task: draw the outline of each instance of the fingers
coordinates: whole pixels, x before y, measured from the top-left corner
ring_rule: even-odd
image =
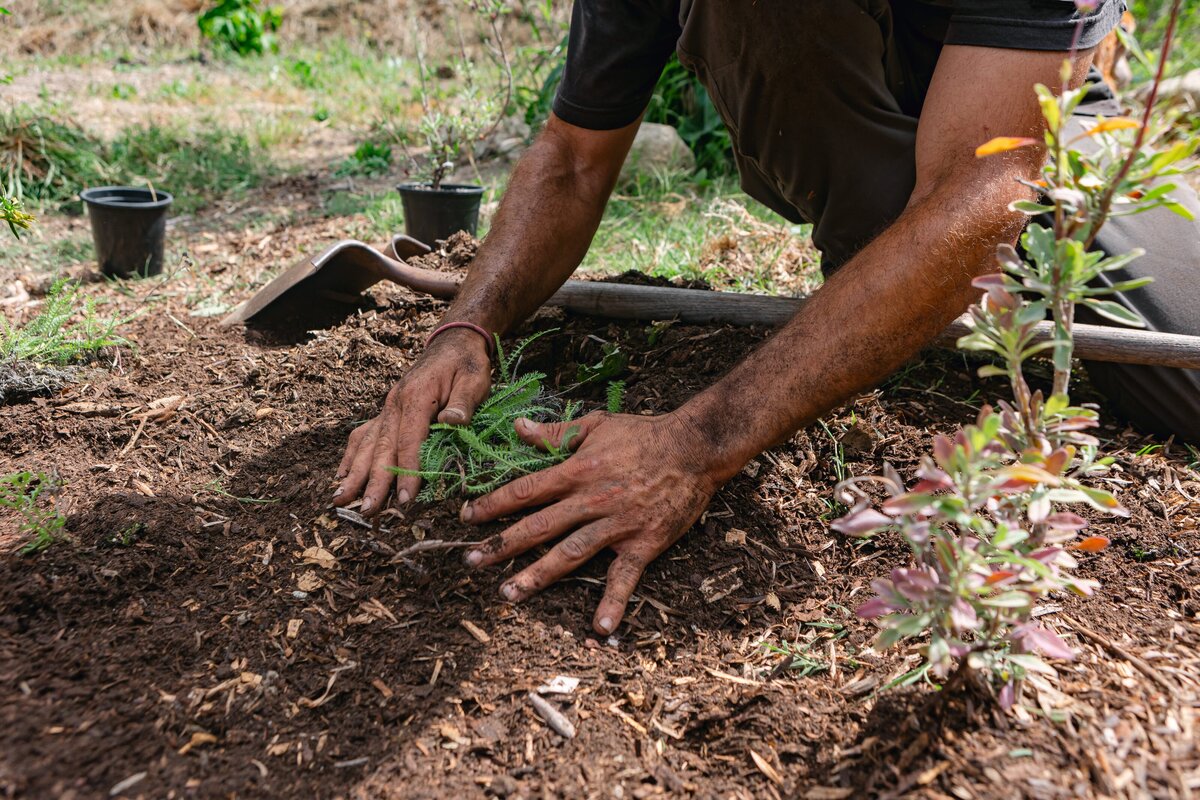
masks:
[[[552,447],[559,448],[565,445],[573,451],[581,445],[590,431],[610,416],[604,412],[597,412],[576,420],[565,422],[541,423],[522,418],[518,419],[515,424],[515,429],[519,437],[527,444],[546,450]]]
[[[474,567],[491,566],[508,560],[539,544],[543,543],[595,518],[587,516],[578,503],[561,502],[525,517],[501,533],[489,539],[477,549],[469,551],[464,559],[468,565]]]
[[[346,451],[338,470],[338,477],[343,480],[333,495],[333,503],[340,506],[348,504],[358,497],[369,476],[375,444],[375,436],[378,426],[378,418],[357,428],[351,433]]]
[[[363,437],[367,434],[372,425],[373,421],[368,421],[351,432],[344,455],[335,474],[335,478],[339,480],[344,479],[349,472],[362,442]]]
[[[476,524],[486,522],[532,506],[543,505],[559,498],[569,491],[573,484],[569,477],[569,465],[565,462],[544,470],[520,477],[489,494],[465,503],[459,515],[463,522]]]
[[[457,374],[451,388],[449,397],[444,407],[436,418],[438,422],[458,425],[467,423],[472,417],[478,405],[487,394],[490,387],[490,373],[482,370],[460,370]]]
[[[503,584],[500,590],[501,595],[506,599],[513,602],[524,600],[571,573],[610,543],[613,526],[610,522],[602,521],[585,525],[558,543],[542,558]]]
[[[603,635],[611,634],[619,625],[623,618],[627,606],[643,574],[648,562],[639,556],[630,554],[618,554],[608,569],[605,593],[594,616],[593,626],[595,631]]]
[[[382,421],[377,436],[361,510],[362,515],[371,515],[382,508],[394,480],[396,485],[396,501],[398,505],[406,503],[415,495],[421,480],[417,475],[396,476],[392,471],[393,467],[415,471],[419,469],[419,450],[428,433],[429,425],[437,410],[437,399],[430,394],[423,397],[403,398],[396,424],[389,425]]]

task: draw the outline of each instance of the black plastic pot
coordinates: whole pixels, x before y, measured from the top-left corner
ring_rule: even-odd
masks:
[[[466,231],[473,236],[477,230],[479,211],[483,187],[471,185],[443,184],[436,190],[427,184],[407,183],[397,186],[403,202],[406,233],[411,237],[431,245],[437,240],[445,239],[459,231]]]
[[[92,229],[97,258],[102,274],[113,277],[150,276],[162,273],[164,256],[164,237],[168,210],[173,201],[172,195],[163,191],[129,187],[100,187],[84,190],[80,195],[87,208]]]

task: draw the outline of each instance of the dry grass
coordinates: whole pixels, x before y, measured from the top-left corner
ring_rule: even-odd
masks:
[[[39,56],[85,56],[108,52],[181,50],[196,49],[200,43],[195,17],[205,0],[19,0],[9,0],[6,4],[13,16],[5,24],[8,30],[0,40],[0,58]],[[331,36],[373,45],[405,56],[414,53],[416,36],[445,37],[457,48],[457,36],[450,21],[462,13],[463,4],[455,0],[365,0],[357,3],[340,0],[275,0],[284,10],[284,20],[279,39],[284,43],[317,44]],[[566,9],[571,3],[555,0],[554,5]],[[523,3],[533,9],[536,4],[531,0]],[[520,36],[517,26],[513,26],[513,35]]]

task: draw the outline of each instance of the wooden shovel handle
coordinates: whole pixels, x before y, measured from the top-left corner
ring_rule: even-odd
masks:
[[[545,304],[577,313],[609,318],[651,321],[676,319],[689,324],[718,324],[779,326],[786,323],[804,303],[805,299],[591,281],[568,280]],[[1200,369],[1200,337],[1134,329],[1078,324],[1074,328],[1075,352],[1079,359],[1191,369]],[[392,261],[386,270],[388,279],[411,289],[449,300],[457,293],[459,281],[453,276]],[[953,348],[957,339],[969,332],[963,317],[959,317],[938,338],[938,344]],[[1040,342],[1051,338],[1053,329],[1049,322],[1038,324],[1036,334]]]

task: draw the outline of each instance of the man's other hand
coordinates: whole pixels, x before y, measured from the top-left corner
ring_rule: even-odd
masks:
[[[653,417],[599,413],[570,422],[542,424],[523,419],[516,422],[516,433],[529,444],[541,447],[565,445],[575,451],[565,462],[518,479],[489,494],[463,505],[461,520],[475,525],[544,505],[465,555],[466,564],[476,567],[500,564],[540,544],[565,535],[547,554],[502,584],[500,594],[514,603],[529,597],[568,575],[606,547],[617,554],[608,570],[606,590],[593,619],[594,630],[607,636],[617,628],[639,580],[649,563],[680,538],[699,517],[727,473],[718,478],[703,466],[702,443],[682,418],[675,414]]]
[[[397,505],[404,504],[416,494],[420,484],[419,477],[393,474],[392,468],[419,470],[419,448],[426,438],[432,421],[453,424],[466,424],[488,393],[491,382],[487,342],[478,333],[463,329],[451,329],[437,336],[413,367],[388,393],[381,413],[352,432],[337,474],[340,484],[333,497],[334,505],[343,506],[362,496],[361,514],[372,515],[382,509],[394,482]]]

